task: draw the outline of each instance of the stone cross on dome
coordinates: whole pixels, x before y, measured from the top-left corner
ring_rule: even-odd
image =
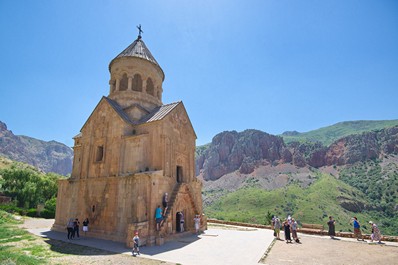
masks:
[[[141,36],[142,38],[141,33],[143,33],[142,28],[141,30],[141,25],[140,23],[137,27],[137,28],[139,31],[138,39],[139,38],[140,40]]]

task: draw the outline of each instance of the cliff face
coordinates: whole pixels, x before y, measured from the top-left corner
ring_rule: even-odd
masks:
[[[379,158],[385,155],[392,154],[398,154],[398,126],[344,137],[336,141],[327,147],[319,143],[307,142],[303,143],[295,142],[286,145],[281,137],[272,135],[256,130],[247,130],[239,133],[235,131],[229,132],[222,132],[214,137],[211,144],[196,157],[196,175],[201,174],[204,180],[215,180],[226,174],[239,170],[240,173],[247,174],[254,172],[256,167],[260,165],[276,165],[286,163],[291,163],[298,167],[319,167],[335,165],[339,166],[367,160]]]
[[[345,137],[333,143],[328,149],[325,158],[325,165],[339,165],[352,164],[356,162],[378,158],[383,155],[394,154],[398,154],[398,126],[377,131],[363,133],[359,135],[354,135]]]
[[[292,158],[291,153],[287,150],[282,138],[278,136],[271,135],[257,130],[246,130],[240,133],[233,131],[220,133],[214,137],[211,144],[208,149],[203,152],[196,160],[196,170],[197,174],[202,173],[205,180],[214,180],[228,173],[238,170],[240,173],[247,174],[251,173],[260,162],[265,161],[271,163],[290,162]]]
[[[73,150],[65,145],[55,141],[46,142],[25,136],[18,136],[13,134],[12,131],[8,130],[6,124],[0,121],[0,155],[4,156],[12,160],[23,162],[30,164],[45,172],[53,172],[64,175],[71,173],[72,168]]]

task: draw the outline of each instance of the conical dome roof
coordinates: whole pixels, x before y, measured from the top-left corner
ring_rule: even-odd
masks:
[[[141,36],[139,35],[136,40],[112,60],[109,65],[109,70],[111,70],[111,66],[114,60],[124,57],[136,57],[144,59],[149,61],[159,67],[164,75],[163,71],[160,66],[147,47],[143,41]]]

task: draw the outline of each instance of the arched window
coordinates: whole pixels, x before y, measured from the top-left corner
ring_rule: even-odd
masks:
[[[154,96],[154,86],[152,81],[151,78],[148,78],[146,84],[146,90],[147,94],[149,94],[153,96]]]
[[[132,85],[132,89],[133,91],[137,91],[142,92],[142,80],[140,75],[139,74],[135,74],[134,77]]]
[[[127,74],[124,74],[122,77],[121,81],[120,79],[119,89],[120,91],[124,91],[127,90],[128,86],[128,81]]]

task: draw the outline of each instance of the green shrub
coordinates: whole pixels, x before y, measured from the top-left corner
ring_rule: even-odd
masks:
[[[28,209],[26,213],[27,216],[32,217],[37,217],[38,215],[37,210],[32,208],[33,209]]]
[[[45,206],[44,206],[46,210],[50,211],[55,213],[56,205],[56,198],[54,197],[50,199],[45,202]]]
[[[8,203],[10,204],[2,204],[0,205],[0,209],[9,213],[17,214],[22,215],[26,215],[26,210],[18,207],[14,204],[12,203]]]
[[[55,211],[51,211],[47,209],[45,209],[40,213],[40,217],[47,219],[51,219],[55,218]]]

